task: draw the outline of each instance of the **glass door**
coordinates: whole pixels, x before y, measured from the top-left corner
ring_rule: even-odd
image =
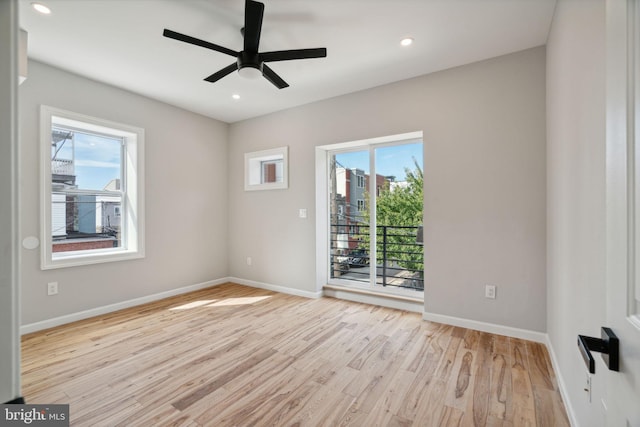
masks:
[[[329,151],[329,162],[329,281],[335,283],[399,293],[423,292],[424,255],[422,241],[423,195],[422,142],[413,140],[400,143],[371,144],[346,151]]]
[[[424,287],[423,275],[424,271],[423,231],[423,193],[422,142],[380,146],[373,149],[373,156],[375,163],[375,180],[370,191],[375,194],[375,203],[370,210],[375,213],[376,243],[376,286],[393,289],[405,289],[422,291]]]
[[[371,278],[370,269],[370,231],[369,216],[367,210],[369,194],[367,188],[369,172],[369,149],[357,151],[338,153],[330,153],[329,192],[330,246],[330,278],[368,284]]]

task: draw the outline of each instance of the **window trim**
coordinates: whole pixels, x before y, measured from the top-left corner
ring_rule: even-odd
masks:
[[[245,161],[244,165],[245,169],[244,174],[244,187],[245,191],[267,190],[288,189],[289,184],[288,179],[288,146],[281,147],[253,152],[249,152],[244,154]],[[273,161],[276,160],[282,160],[282,178],[280,182],[263,183],[262,168],[262,162],[267,161]]]
[[[137,127],[64,110],[49,106],[40,105],[40,196],[41,270],[145,258],[144,208],[144,128]],[[121,248],[66,252],[57,252],[54,259],[52,248],[52,233],[51,206],[52,200],[51,171],[51,131],[53,122],[74,127],[81,123],[81,129],[114,135],[122,136],[125,141],[123,151],[124,177],[122,185],[125,190],[121,208],[127,213],[121,218],[126,219],[126,226],[123,233],[123,244]]]

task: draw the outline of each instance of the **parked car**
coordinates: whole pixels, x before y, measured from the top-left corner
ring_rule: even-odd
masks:
[[[369,254],[362,249],[358,249],[353,251],[350,255],[352,255],[348,259],[348,265],[351,267],[361,267],[369,265]]]

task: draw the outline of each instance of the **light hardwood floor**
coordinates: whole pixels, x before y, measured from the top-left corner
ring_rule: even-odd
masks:
[[[569,426],[546,348],[542,344],[424,321],[419,314],[328,298],[308,299],[230,284],[219,286],[23,336],[22,344],[23,393],[28,403],[70,403],[71,424],[81,426],[342,426]]]

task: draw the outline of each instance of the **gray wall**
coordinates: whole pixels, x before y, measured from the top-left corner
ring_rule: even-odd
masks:
[[[429,312],[543,332],[546,328],[545,199],[545,48],[540,47],[524,51],[232,124],[229,143],[229,272],[231,276],[313,292],[315,279],[315,213],[314,146],[422,130],[424,134],[425,201],[425,310]],[[243,153],[289,145],[290,188],[286,190],[243,192]],[[498,287],[496,300],[484,299],[484,284],[493,284]],[[309,219],[297,219],[298,208],[308,208]],[[245,264],[248,256],[252,256],[252,266]]]
[[[146,236],[146,259],[40,271],[39,250],[23,250],[22,281],[23,304],[22,323],[26,324],[217,279],[227,276],[227,152],[228,124],[198,115],[36,62],[29,62],[29,79],[20,88],[21,142],[22,157],[21,194],[22,236],[38,236],[39,226],[39,105],[43,104],[83,114],[145,128]],[[59,295],[46,296],[46,283],[52,281],[59,282]]]
[[[18,176],[17,172],[18,124],[16,107],[17,103],[17,70],[18,2],[14,0],[2,0],[0,4],[0,65],[0,201],[0,274],[0,403],[8,402],[20,396],[20,356],[19,333],[19,278],[16,224],[18,220],[16,205]]]
[[[600,397],[604,392],[603,376],[593,375],[593,403],[589,404],[587,395],[583,390],[586,380],[586,370],[576,346],[577,334],[598,336],[605,319],[605,59],[605,3],[600,0],[559,0],[547,46],[547,95],[548,241],[548,278],[547,319],[548,332],[571,403],[580,426],[604,426],[601,411]]]

